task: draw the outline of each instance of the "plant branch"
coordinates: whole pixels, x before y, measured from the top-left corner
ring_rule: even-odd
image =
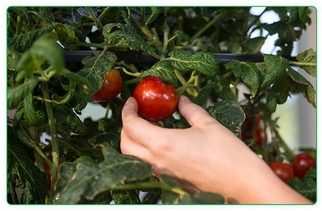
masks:
[[[285,149],[285,155],[290,162],[292,162],[294,160],[295,154],[293,150],[288,146],[282,137],[279,133],[277,129],[276,130],[275,126],[273,130],[276,136],[279,141],[279,145]]]
[[[52,105],[51,103],[45,101],[45,105],[48,118],[48,122],[50,131],[52,148],[52,153],[53,159],[51,171],[51,188],[50,193],[49,202],[53,202],[54,194],[56,187],[57,176],[58,168],[59,148],[59,144],[55,125],[55,121],[53,112]],[[43,82],[41,88],[45,99],[50,99],[48,84],[45,82]]]
[[[223,17],[223,14],[221,13],[216,17],[214,18],[200,30],[191,38],[191,42],[200,36],[206,31],[219,20]]]
[[[111,8],[112,7],[108,7],[104,9],[102,13],[101,13],[97,19],[99,19],[97,20],[101,22],[102,20]]]
[[[102,30],[103,28],[103,26],[99,20],[98,20],[90,7],[88,7],[86,8],[90,15],[93,20],[98,28]]]

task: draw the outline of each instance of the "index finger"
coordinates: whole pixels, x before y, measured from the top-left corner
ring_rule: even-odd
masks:
[[[123,129],[126,133],[129,136],[134,140],[147,147],[148,147],[151,142],[151,139],[155,138],[157,133],[161,133],[162,128],[159,127],[140,117],[139,118],[138,111],[138,105],[136,101],[133,97],[130,97],[125,104],[122,110],[122,115]]]

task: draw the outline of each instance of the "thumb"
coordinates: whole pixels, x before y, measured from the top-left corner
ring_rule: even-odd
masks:
[[[182,95],[179,100],[179,102],[178,107],[181,114],[189,123],[192,126],[196,125],[201,126],[210,124],[215,122],[215,118],[214,120],[202,107],[191,102],[186,96]]]

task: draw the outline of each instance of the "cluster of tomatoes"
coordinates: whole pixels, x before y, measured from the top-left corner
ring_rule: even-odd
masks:
[[[275,174],[282,180],[287,183],[291,178],[297,177],[301,179],[303,179],[306,174],[310,168],[316,168],[316,162],[313,156],[310,154],[306,152],[301,152],[295,156],[295,158],[292,164],[293,165],[286,164],[288,163],[276,162],[272,162],[268,164]]]
[[[306,152],[302,152],[297,155],[296,156],[292,164],[292,165],[286,163],[278,162],[272,162],[268,164],[275,174],[282,180],[287,183],[291,178],[297,177],[302,179],[310,168],[316,168],[316,162],[313,156]],[[242,140],[244,141],[254,139],[257,146],[264,146],[264,130],[260,127],[261,119],[260,115],[257,114],[253,117],[247,116],[242,126]],[[255,139],[253,136],[253,129],[255,126]]]

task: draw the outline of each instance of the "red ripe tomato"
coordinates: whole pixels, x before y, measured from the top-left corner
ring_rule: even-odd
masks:
[[[248,116],[247,115],[243,124],[244,127],[251,127],[252,123],[252,117]],[[256,114],[255,117],[255,126],[258,127],[259,127],[260,121],[261,123],[261,118],[259,114]]]
[[[139,83],[134,92],[133,96],[136,100],[138,104],[138,113],[147,119],[151,121],[155,121],[162,120],[172,115],[175,110],[176,110],[178,102],[178,95],[176,90],[173,85],[168,85],[164,83],[162,79],[152,76],[150,76],[145,78]]]
[[[105,81],[99,91],[95,93],[92,97],[95,101],[107,101],[113,99],[121,92],[122,86],[122,79],[120,74],[117,70],[113,69],[112,69],[108,71],[104,76]]]
[[[286,163],[276,162],[272,162],[268,164],[269,166],[273,171],[280,179],[286,183],[292,178],[294,177],[293,169],[290,165]]]
[[[256,140],[254,140],[257,146],[263,146],[264,144],[264,130],[259,128],[257,128],[256,131]],[[253,139],[253,135],[251,130],[250,132],[242,132],[242,140],[244,141],[248,140]]]
[[[316,162],[313,156],[306,152],[302,152],[297,155],[296,156],[292,164],[295,176],[300,177],[298,178],[303,178],[307,172],[311,167],[314,168],[316,168]]]

